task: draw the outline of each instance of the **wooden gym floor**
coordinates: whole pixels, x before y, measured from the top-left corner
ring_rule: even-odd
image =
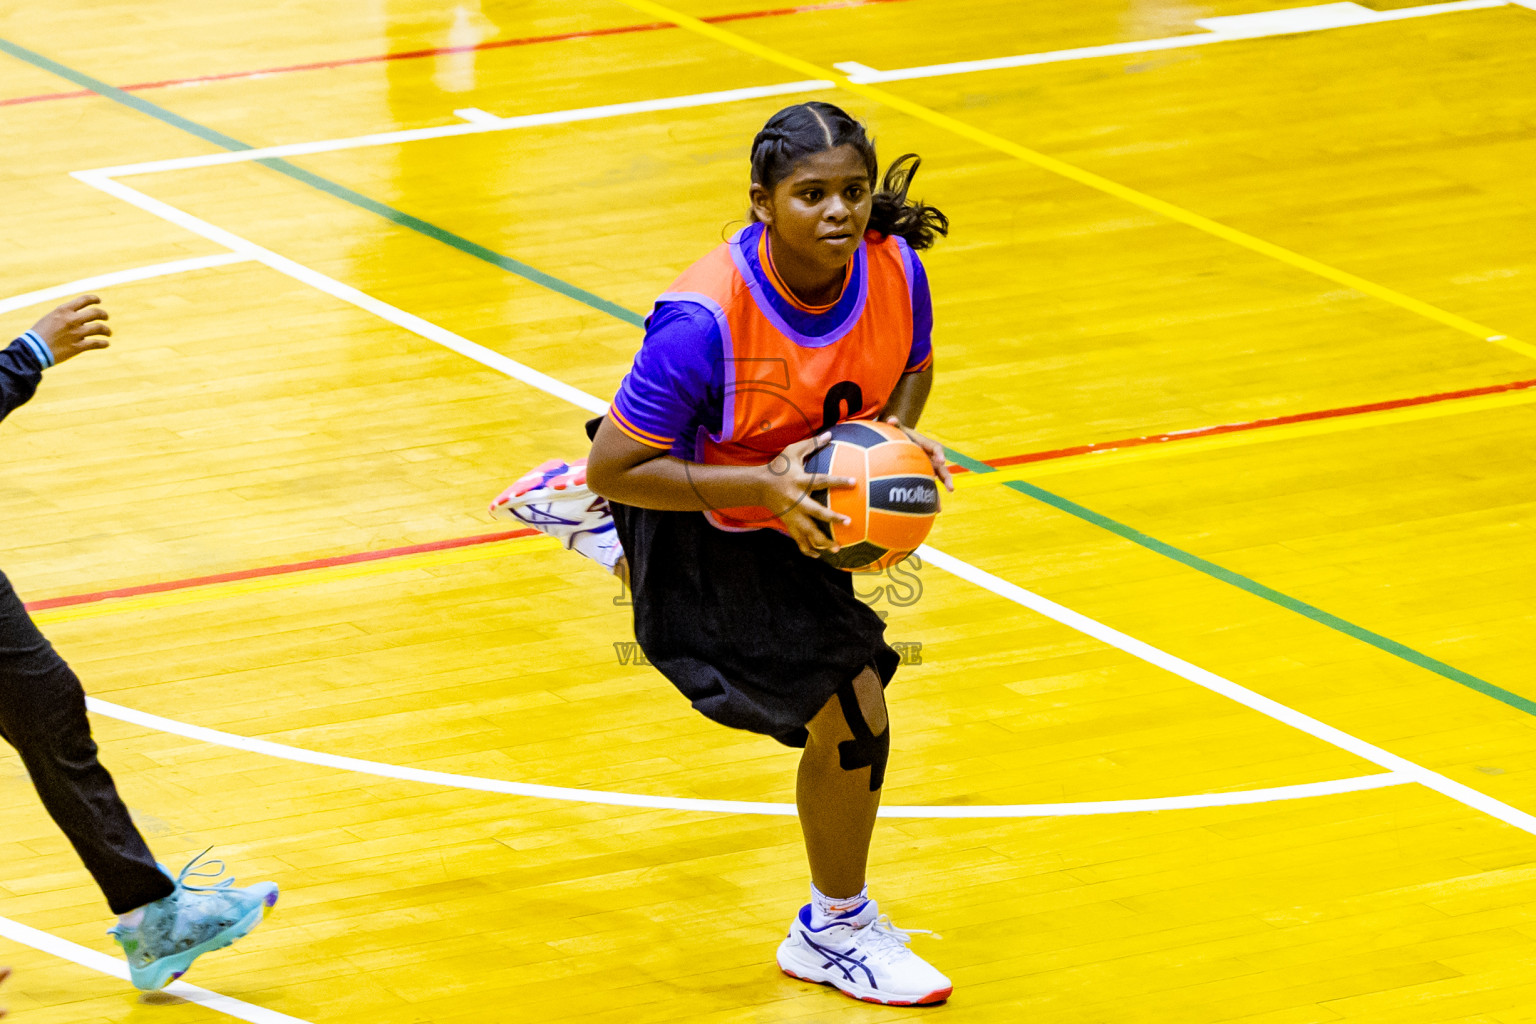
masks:
[[[276,879],[284,901],[250,939],[201,961],[178,993],[142,998],[113,976],[105,907],[8,752],[0,761],[0,961],[17,969],[0,1002],[28,1024],[664,1022],[941,1020],[1049,1024],[1513,1024],[1536,1021],[1536,487],[1536,201],[1536,11],[1515,3],[1060,0],[714,0],[202,3],[57,1],[8,9],[0,35],[0,120],[7,142],[0,247],[7,338],[68,293],[97,290],[113,313],[114,347],[51,371],[37,399],[3,425],[0,562],[92,694],[103,755],[159,856],[174,866],[210,844],[245,881]],[[582,451],[581,423],[615,391],[651,299],[744,213],[747,141],[773,109],[809,96],[842,103],[872,124],[887,159],[910,150],[925,157],[917,191],[953,217],[954,235],[928,256],[937,309],[937,389],[924,422],[967,469],[917,570],[867,587],[914,661],[893,683],[894,760],[873,859],[875,893],[900,924],[939,931],[915,946],[957,982],[950,1004],[923,1012],[866,1006],[778,975],[772,950],[805,892],[789,750],[706,723],[633,654],[619,587],[544,538],[508,537],[482,510],[528,464]]]

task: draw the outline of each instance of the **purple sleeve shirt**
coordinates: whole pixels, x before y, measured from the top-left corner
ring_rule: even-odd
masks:
[[[720,435],[724,391],[723,340],[712,311],[688,300],[659,302],[646,324],[647,330],[642,345],[609,410],[614,423],[633,440],[694,462],[699,431]],[[914,252],[912,260],[913,339],[905,370],[910,373],[928,369],[932,360],[932,302],[926,271]],[[774,306],[793,316],[795,329],[815,337],[841,325],[846,315],[835,308],[824,314],[808,314],[790,307],[787,300]],[[752,268],[767,294],[780,298],[770,278]]]
[[[928,368],[932,362],[932,337],[933,315],[931,294],[926,270],[916,252],[912,252],[912,265],[914,272],[912,286],[913,316],[913,344],[906,365],[906,372],[917,372]]]
[[[719,435],[723,402],[723,339],[712,311],[693,302],[670,301],[659,303],[647,321],[644,341],[609,410],[616,425],[633,439],[690,461],[695,457],[695,440],[700,429]]]

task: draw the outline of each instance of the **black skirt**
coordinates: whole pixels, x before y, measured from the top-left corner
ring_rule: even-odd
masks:
[[[722,724],[768,735],[791,747],[803,747],[807,740],[806,725],[838,690],[867,667],[874,667],[884,685],[893,677],[900,658],[884,640],[885,623],[855,595],[851,575],[800,553],[792,539],[772,529],[733,534],[713,527],[700,512],[659,511],[613,504],[614,521],[630,566],[636,639],[647,658],[706,716]]]

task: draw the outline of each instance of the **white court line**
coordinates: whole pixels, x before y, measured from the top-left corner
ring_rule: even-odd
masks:
[[[1507,6],[1509,0],[1454,0],[1449,2],[1383,11],[1374,10],[1353,2],[1339,2],[1316,6],[1198,19],[1194,22],[1202,28],[1240,38],[1252,38],[1284,34],[1295,34],[1434,16],[1442,14]]]
[[[9,919],[0,916],[0,936],[98,972],[126,981],[130,980],[126,962]],[[307,1021],[176,980],[162,991],[187,1001],[252,1024],[310,1024]]]
[[[499,127],[503,119],[476,107],[467,107],[454,110],[454,115],[461,118],[467,122],[474,124]]]
[[[1223,28],[1219,31],[981,60],[957,62],[883,71],[851,61],[833,65],[859,84],[934,77],[1180,48],[1423,17],[1439,14],[1508,6],[1511,0],[1462,0],[1455,2],[1377,12],[1349,3],[1201,20]],[[454,111],[465,123],[215,153],[101,168],[93,172],[111,178],[361,148],[624,116],[631,114],[709,106],[753,99],[833,89],[836,84],[823,79],[793,82],[501,118],[474,107]],[[1536,6],[1536,0],[1512,0],[1525,6]]]
[[[1536,836],[1536,817],[1329,725],[1134,638],[926,545],[917,552],[927,561],[982,588],[1167,671],[1393,772],[1398,773],[1457,801]]]
[[[112,178],[233,163],[404,143],[415,141],[618,117],[641,113],[701,107],[767,97],[834,89],[834,83],[820,79],[662,98],[502,118],[477,110],[469,123],[377,133],[356,137],[280,145],[101,168],[95,172]]]
[[[993,593],[1333,745],[1536,836],[1536,817],[1232,682],[926,545],[919,552],[940,568]],[[98,171],[73,172],[76,178],[238,252],[246,252],[270,267],[442,344],[444,336],[469,347],[468,352],[451,343],[450,347],[555,396],[592,411],[601,411],[602,402],[549,376],[507,359],[419,318],[253,244],[236,235],[109,179]],[[515,373],[474,353],[479,351],[517,369]]]
[[[364,293],[111,179],[103,171],[81,171],[72,173],[79,180],[228,248],[242,259],[254,260],[482,364],[562,400],[599,415],[607,410],[606,402],[428,321],[376,299]]]
[[[454,788],[552,800],[654,809],[720,813],[795,816],[795,804],[672,797],[530,784],[414,768],[324,753],[193,725],[88,697],[87,704],[92,713],[191,739],[277,758],[346,771]],[[1416,780],[1396,771],[1355,778],[1243,791],[1128,800],[1008,805],[892,805],[879,808],[881,818],[968,819],[1098,815],[1254,804],[1363,791],[1406,784]]]
[[[1185,48],[1233,41],[1240,37],[1211,33],[1199,33],[1165,38],[1074,48],[1030,54],[956,62],[882,71],[857,62],[839,62],[833,66],[848,75],[850,83],[869,84],[903,80],[938,77],[1116,56]]]
[[[226,252],[213,255],[172,261],[88,277],[71,282],[14,296],[0,300],[0,313],[9,312],[36,304],[71,297],[121,284],[247,261],[253,257],[237,252]]]
[[[833,66],[849,75],[849,82],[867,84],[945,76],[1178,49],[1275,36],[1325,31],[1333,29],[1507,6],[1511,0],[1465,0],[1378,12],[1353,3],[1337,3],[1311,7],[1197,20],[1197,24],[1209,31],[1201,33],[996,58],[936,64],[883,71],[850,61]]]

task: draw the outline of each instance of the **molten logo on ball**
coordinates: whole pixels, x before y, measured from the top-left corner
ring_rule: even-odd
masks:
[[[937,498],[937,488],[911,487],[900,487],[891,489],[888,493],[891,501],[901,503],[934,503]]]
[[[937,486],[932,482],[931,475],[921,478],[906,475],[898,477],[885,477],[869,481],[870,501],[871,507],[884,508],[891,511],[917,515],[932,515],[939,510]]]

